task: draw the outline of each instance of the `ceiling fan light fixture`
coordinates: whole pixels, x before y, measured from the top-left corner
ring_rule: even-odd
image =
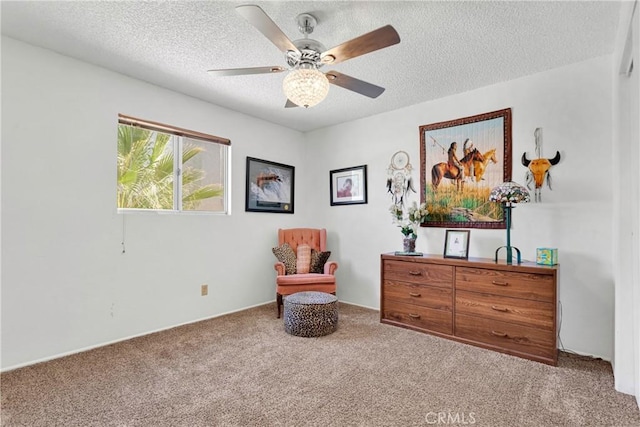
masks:
[[[329,83],[326,76],[315,68],[299,68],[291,71],[285,78],[283,82],[283,89],[286,96],[289,100],[299,106],[303,106],[306,108],[316,105],[326,98],[329,90]]]

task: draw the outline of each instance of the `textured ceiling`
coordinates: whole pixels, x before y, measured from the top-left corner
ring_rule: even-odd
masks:
[[[329,1],[164,1],[160,2],[124,1],[60,2],[8,1],[1,1],[2,34],[235,110],[302,131],[307,131],[388,111],[607,54],[612,53],[620,6],[619,2],[504,2],[482,1],[473,2]],[[319,24],[311,36],[329,48],[387,24],[393,25],[401,36],[400,44],[337,64],[332,69],[386,88],[380,98],[372,99],[332,85],[327,100],[312,108],[283,108],[286,100],[282,91],[283,74],[213,77],[207,73],[208,69],[285,65],[283,54],[233,9],[240,4],[258,4],[292,40],[301,38],[295,19],[298,14],[308,12],[316,16]]]

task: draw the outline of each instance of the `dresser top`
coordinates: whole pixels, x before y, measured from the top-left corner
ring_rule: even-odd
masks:
[[[429,254],[424,254],[420,256],[408,256],[396,255],[393,253],[386,253],[381,255],[381,259],[398,260],[412,262],[449,265],[459,267],[482,268],[488,268],[496,270],[504,270],[520,272],[528,272],[542,274],[555,274],[559,267],[559,265],[550,266],[537,264],[529,261],[524,261],[518,265],[516,261],[512,264],[507,264],[505,259],[499,259],[497,263],[494,259],[471,257],[467,259],[445,258],[441,255]]]

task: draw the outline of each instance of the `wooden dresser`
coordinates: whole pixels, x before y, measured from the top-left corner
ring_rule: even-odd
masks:
[[[543,266],[528,262],[517,265],[508,265],[503,261],[495,262],[491,259],[473,258],[466,260],[450,259],[434,255],[427,255],[416,257],[382,254],[381,259],[381,322],[423,332],[557,366],[557,331],[558,327],[557,310],[557,278],[558,266]]]

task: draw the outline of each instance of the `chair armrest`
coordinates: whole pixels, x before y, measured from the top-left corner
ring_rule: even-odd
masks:
[[[324,274],[329,274],[334,275],[336,270],[337,270],[338,266],[337,262],[333,261],[328,261],[324,266]]]
[[[280,262],[277,262],[274,264],[274,268],[277,273],[278,276],[285,275],[286,273],[286,269],[284,263]]]

